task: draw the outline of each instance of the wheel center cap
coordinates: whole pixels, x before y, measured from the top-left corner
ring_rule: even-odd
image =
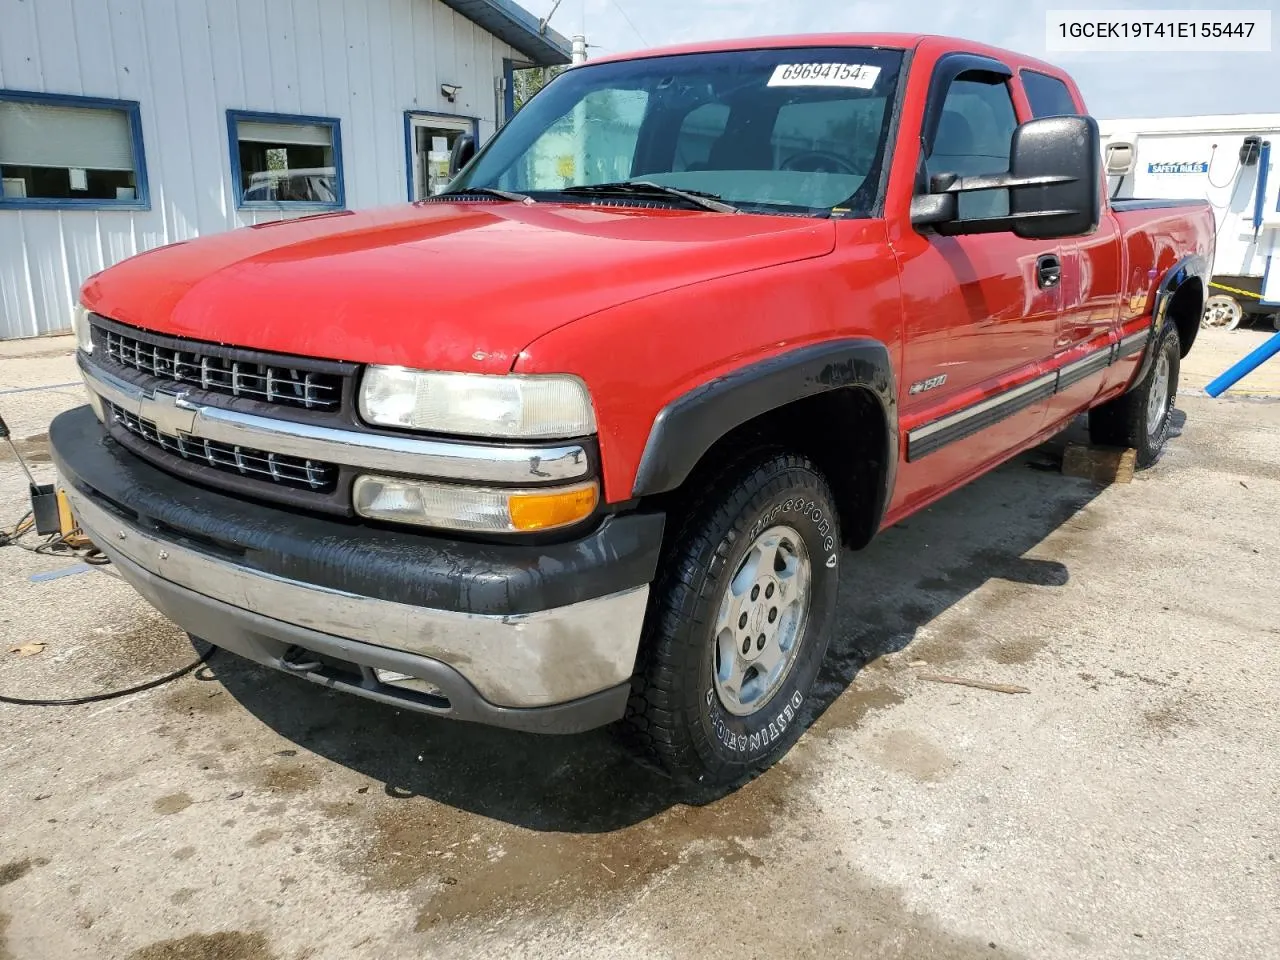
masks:
[[[749,625],[753,635],[757,635],[763,631],[766,623],[766,610],[764,604],[758,603],[753,608],[749,617]]]

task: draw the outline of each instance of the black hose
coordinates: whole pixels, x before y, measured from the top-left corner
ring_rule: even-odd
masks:
[[[73,706],[110,700],[149,690],[179,678],[192,672],[208,661],[218,648],[210,644],[208,649],[195,661],[174,672],[129,688],[79,697],[60,699],[31,699],[12,697],[0,694],[0,703],[5,703],[23,706]]]

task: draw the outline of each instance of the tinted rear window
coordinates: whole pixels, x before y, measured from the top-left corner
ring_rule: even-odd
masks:
[[[1058,116],[1071,116],[1079,113],[1073,101],[1069,90],[1065,83],[1058,79],[1044,74],[1024,70],[1021,75],[1022,81],[1034,118]]]

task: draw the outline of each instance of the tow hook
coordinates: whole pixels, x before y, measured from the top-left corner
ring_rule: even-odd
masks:
[[[320,670],[321,662],[309,651],[294,644],[288,648],[279,660],[281,667],[291,672],[304,673]]]

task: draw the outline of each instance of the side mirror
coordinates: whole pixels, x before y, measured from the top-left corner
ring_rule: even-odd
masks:
[[[467,133],[462,133],[455,140],[451,149],[449,163],[449,175],[450,179],[456,176],[461,169],[473,158],[476,152],[476,142],[474,137]]]
[[[958,213],[957,194],[949,192],[929,193],[913,195],[910,210],[910,221],[915,226],[934,225],[956,220]]]
[[[1084,235],[1093,232],[1100,222],[1102,203],[1100,134],[1096,120],[1086,116],[1061,116],[1029,121],[1015,130],[1011,147],[1010,174],[1014,181],[1010,196],[1010,211],[1014,222],[1013,231],[1017,236],[1030,239],[1046,239]],[[1028,185],[1019,186],[1016,180]]]
[[[1010,231],[1025,239],[1051,239],[1088,234],[1097,228],[1101,215],[1101,161],[1100,138],[1096,120],[1082,116],[1062,116],[1027,121],[1013,132],[1008,173],[973,176],[938,174],[931,179],[928,193],[912,198],[911,218],[913,225],[933,225],[939,234],[946,236]],[[1010,216],[967,220],[957,220],[955,197],[959,193],[1006,188],[1010,196]],[[952,197],[950,203],[939,197]]]

